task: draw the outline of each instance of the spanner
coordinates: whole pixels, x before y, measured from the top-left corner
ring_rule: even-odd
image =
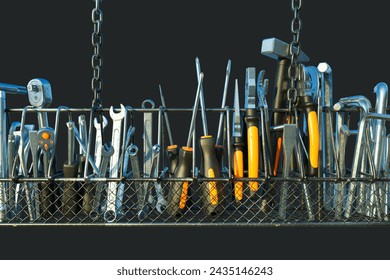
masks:
[[[141,209],[138,213],[137,215],[140,221],[146,218],[149,212],[150,208],[148,204],[149,203],[152,207],[156,207],[156,202],[151,194],[153,181],[148,181],[144,183],[145,185],[144,191],[141,200],[140,205],[141,203]],[[152,148],[152,160],[151,167],[148,173],[146,174],[154,174],[157,165],[157,161],[160,149],[160,145],[154,145]],[[145,177],[145,173],[143,178],[152,178],[149,176],[150,177]]]
[[[132,177],[135,179],[140,179],[141,177],[138,155],[138,148],[136,145],[132,144],[127,148],[126,153],[130,156],[130,160],[132,171]],[[137,211],[138,211],[142,210],[142,206],[144,206],[140,203],[142,202],[142,197],[144,197],[145,196],[143,187],[139,181],[135,181],[134,183],[135,187],[135,190],[137,198]]]
[[[109,112],[110,116],[113,121],[112,138],[112,143],[114,150],[114,152],[110,160],[110,171],[109,178],[115,178],[118,176],[120,165],[120,155],[122,127],[122,122],[126,115],[126,110],[124,106],[120,103],[120,108],[121,108],[119,113],[114,113],[114,109],[112,105]],[[104,213],[104,220],[107,222],[113,222],[116,218],[117,215],[116,208],[117,185],[117,182],[109,182],[107,193],[107,202],[106,209]]]
[[[102,117],[102,123],[99,123],[97,118],[94,119],[94,126],[96,130],[95,149],[95,156],[94,158],[96,166],[100,166],[100,163],[102,155],[102,129],[104,130],[108,123],[107,118],[103,116]]]
[[[79,132],[77,128],[74,123],[70,121],[66,123],[67,127],[73,126],[74,131],[74,135],[79,144],[83,151],[83,153],[87,153],[87,149],[84,142],[81,140]],[[93,169],[95,173],[95,174],[99,174],[99,170],[96,165],[96,164],[92,158],[89,155],[88,160]]]
[[[131,126],[130,126],[127,133],[126,134],[124,148],[125,146],[125,155],[122,164],[122,175],[123,177],[127,177],[128,173],[128,160],[129,162],[128,156],[126,156],[127,152],[126,149],[129,144],[130,140],[132,137],[135,131],[135,127]],[[117,214],[120,214],[120,216],[123,216],[123,201],[125,190],[125,183],[121,182],[118,186],[117,191],[116,208],[118,212]]]
[[[108,165],[110,161],[111,156],[115,153],[113,147],[107,144],[104,144],[101,148],[101,160],[99,166],[99,178],[105,178],[106,176]],[[92,209],[89,215],[94,220],[95,220],[99,217],[100,213],[99,211],[101,203],[101,197],[104,187],[106,183],[102,182],[98,182],[96,185],[96,189],[94,199],[92,205]]]
[[[86,122],[85,115],[81,115],[78,117],[79,129],[79,135],[81,140],[84,144],[85,146],[88,142],[87,137],[87,126]],[[79,154],[82,155],[86,156],[86,150],[83,150],[83,149],[80,145],[79,150]]]
[[[33,131],[29,131],[30,149],[32,157],[33,178],[37,178],[39,177],[38,170],[38,146],[39,148],[38,139],[38,135],[36,130],[31,130]],[[38,187],[38,183],[31,183],[35,185],[34,186],[33,191],[34,189],[34,196],[33,194],[34,199],[35,217],[36,221],[40,219],[40,198],[39,200],[40,192]]]

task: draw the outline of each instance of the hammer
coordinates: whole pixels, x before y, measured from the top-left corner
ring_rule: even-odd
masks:
[[[276,75],[274,83],[274,101],[273,108],[278,109],[286,108],[287,96],[287,92],[289,85],[288,69],[290,65],[291,57],[289,50],[290,46],[289,44],[276,38],[269,38],[262,41],[261,52],[264,55],[277,61],[277,66]],[[272,141],[272,151],[275,151],[273,174],[275,177],[278,172],[279,161],[282,148],[282,131],[276,131],[276,141]],[[276,126],[281,125],[285,123],[285,113],[276,110],[273,114],[272,126]],[[297,63],[309,62],[309,57],[308,57],[302,50],[297,58]]]

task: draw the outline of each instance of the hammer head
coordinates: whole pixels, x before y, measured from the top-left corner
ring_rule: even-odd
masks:
[[[276,38],[269,38],[263,40],[261,49],[261,53],[264,55],[276,60],[285,59],[291,59],[291,56],[289,52],[289,44],[280,40]],[[300,53],[297,59],[297,62],[300,63],[308,62],[310,60],[308,56],[302,51],[300,51]]]

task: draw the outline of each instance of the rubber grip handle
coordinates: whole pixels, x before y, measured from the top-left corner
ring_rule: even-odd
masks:
[[[176,145],[171,145],[167,147],[167,154],[169,162],[169,172],[172,177],[174,173],[178,163],[179,155],[179,147]]]
[[[233,164],[234,178],[243,178],[244,176],[244,145],[242,137],[234,137],[233,141],[233,151],[234,149],[233,157]],[[236,200],[237,201],[241,201],[243,198],[243,183],[242,181],[240,182],[234,182],[234,196]]]
[[[78,207],[78,203],[79,199],[77,191],[78,187],[78,182],[65,182],[63,188],[63,193],[61,198],[62,204],[62,211],[64,215],[68,218],[75,217],[79,210]],[[64,178],[76,178],[78,173],[78,164],[77,163],[73,164],[64,164],[63,169],[64,174]]]
[[[309,157],[308,172],[308,176],[316,176],[318,175],[319,153],[319,141],[320,143],[319,134],[319,128],[317,114],[314,107],[312,106],[307,106],[306,108],[307,116],[307,120],[309,139]]]
[[[189,184],[188,182],[174,181],[170,183],[170,188],[168,196],[168,204],[166,210],[168,214],[174,217],[178,217],[181,216],[182,212],[186,205],[188,197]],[[179,150],[178,163],[173,176],[175,178],[187,178],[191,176],[192,159],[193,149],[190,147],[183,147]]]
[[[248,178],[258,178],[259,160],[259,133],[258,124],[259,118],[256,109],[246,109],[246,115],[245,120],[247,124],[247,137],[248,159]],[[258,182],[249,182],[249,187],[251,196],[258,191]]]
[[[206,178],[221,178],[220,167],[218,163],[215,151],[215,144],[214,137],[210,135],[206,135],[201,137],[199,142],[201,150],[202,160],[202,175]],[[222,211],[222,203],[223,199],[222,194],[222,186],[221,182],[211,181],[201,183],[203,207],[205,214],[211,216],[218,214]]]

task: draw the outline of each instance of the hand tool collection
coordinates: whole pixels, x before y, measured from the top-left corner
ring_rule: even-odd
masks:
[[[388,110],[388,88],[385,82],[378,82],[373,89],[376,99],[374,108],[371,104],[370,96],[352,95],[333,101],[333,80],[331,66],[325,62],[308,66],[309,58],[301,49],[300,39],[301,21],[299,13],[302,1],[293,0],[292,42],[288,43],[276,38],[267,38],[262,41],[261,54],[276,61],[276,74],[273,81],[273,95],[270,94],[270,81],[265,70],[250,66],[245,68],[245,80],[235,79],[231,88],[232,62],[228,58],[220,108],[206,108],[208,93],[203,81],[208,78],[201,69],[199,58],[195,58],[196,82],[193,107],[189,109],[170,108],[159,84],[160,107],[151,99],[145,99],[139,108],[122,105],[103,108],[101,104],[101,73],[102,61],[100,50],[101,0],[95,0],[96,6],[93,12],[94,31],[93,38],[94,53],[92,63],[94,74],[92,81],[94,96],[92,108],[85,110],[65,107],[49,108],[53,100],[50,82],[41,78],[32,79],[26,86],[0,83],[0,222],[58,223],[117,222],[194,222],[199,221],[247,223],[366,221],[387,221],[389,216],[390,182],[390,134],[386,134],[386,122],[390,121]],[[191,114],[186,144],[175,143],[169,117],[172,113]],[[28,95],[28,103],[22,109],[6,107],[6,94]],[[210,116],[218,116],[218,129],[214,135],[209,129]],[[61,141],[65,141],[65,158],[60,168],[56,165],[61,158]],[[234,98],[233,106],[229,107],[226,100],[229,95]],[[55,120],[50,123],[48,115],[55,112]],[[61,113],[67,114],[66,122],[62,124]],[[201,121],[201,129],[196,128],[199,114]],[[111,126],[111,134],[107,137],[107,128]],[[353,154],[348,152],[348,147],[354,147]]]

